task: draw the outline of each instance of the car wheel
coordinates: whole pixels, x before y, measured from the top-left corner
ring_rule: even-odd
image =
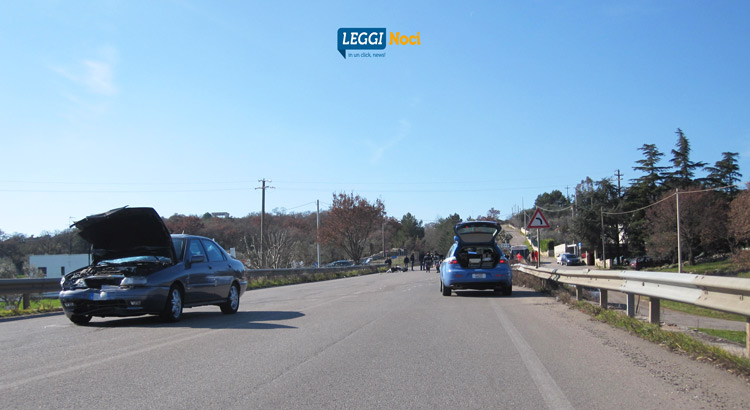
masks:
[[[512,286],[510,286],[504,289],[502,294],[505,296],[512,296]]]
[[[441,287],[442,295],[445,296],[451,296],[451,291],[452,291],[450,287],[445,285],[441,279]]]
[[[240,293],[239,288],[237,284],[233,284],[230,289],[228,297],[227,302],[220,305],[221,311],[224,314],[235,314],[238,310],[240,299]]]
[[[77,325],[84,325],[88,323],[89,323],[93,316],[89,315],[77,315],[73,314],[73,315],[68,316],[69,320],[73,323]]]
[[[160,315],[163,320],[170,322],[175,322],[179,321],[182,315],[183,305],[183,301],[182,294],[178,286],[173,285],[170,289],[164,309]]]

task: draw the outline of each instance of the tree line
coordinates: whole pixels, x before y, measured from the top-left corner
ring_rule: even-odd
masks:
[[[444,253],[451,246],[453,239],[453,227],[463,219],[457,213],[425,224],[409,212],[400,218],[387,215],[385,206],[379,199],[372,202],[354,193],[333,193],[331,207],[317,214],[313,212],[289,213],[275,210],[264,215],[263,242],[261,247],[261,213],[251,213],[243,217],[220,217],[207,212],[202,215],[187,215],[177,214],[162,218],[170,232],[192,234],[212,238],[227,249],[234,248],[238,259],[242,260],[249,268],[281,268],[311,266],[317,263],[318,244],[322,264],[341,259],[349,259],[359,263],[369,256],[381,257],[397,248],[415,256],[429,252]],[[28,263],[30,254],[45,254],[89,253],[89,245],[78,236],[76,227],[64,231],[46,232],[39,236],[0,233],[0,278],[35,275]],[[476,218],[499,220],[500,211],[491,208],[487,215]]]
[[[680,239],[683,259],[694,265],[697,258],[731,254],[738,263],[747,264],[749,251],[743,251],[750,243],[750,192],[742,187],[737,152],[723,152],[721,158],[712,165],[691,159],[690,143],[684,132],[678,128],[675,133],[677,140],[667,166],[661,161],[666,155],[654,144],[644,144],[638,148],[643,157],[631,168],[641,175],[631,180],[628,186],[622,187],[619,170],[616,182],[611,176],[597,181],[587,177],[577,185],[572,200],[557,190],[539,195],[534,206],[544,209],[554,229],[550,234],[557,242],[582,243],[584,248],[614,258],[647,255],[666,263],[676,263],[678,255],[677,225],[678,201],[679,205]],[[514,216],[516,223],[520,222],[523,214]]]

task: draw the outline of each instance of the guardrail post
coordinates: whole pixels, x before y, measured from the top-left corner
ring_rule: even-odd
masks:
[[[608,291],[604,289],[599,289],[600,299],[600,307],[604,309],[608,309]]]
[[[581,301],[584,300],[583,287],[577,285],[576,288],[576,297],[577,301]]]
[[[651,297],[649,304],[649,322],[659,325],[660,323],[660,299]]]
[[[626,293],[627,299],[627,314],[630,318],[635,317],[636,308],[635,301],[635,294],[628,293],[627,295]]]
[[[24,293],[22,296],[23,302],[23,310],[30,309],[30,296],[28,293]]]
[[[746,351],[745,353],[746,357],[750,358],[750,317],[747,317],[746,320],[746,332],[745,330],[746,336],[746,342],[745,340],[746,347]]]

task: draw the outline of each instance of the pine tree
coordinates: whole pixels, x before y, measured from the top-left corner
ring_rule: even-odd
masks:
[[[724,192],[732,199],[736,197],[739,191],[737,184],[742,176],[739,172],[738,157],[740,153],[732,152],[722,152],[722,160],[716,162],[713,167],[705,167],[709,174],[707,180],[710,187],[722,187]]]
[[[703,162],[694,162],[690,160],[690,148],[689,141],[679,127],[675,133],[679,136],[676,144],[676,148],[671,151],[673,157],[670,161],[673,165],[674,171],[668,173],[669,185],[673,187],[685,188],[693,184],[693,178],[696,170],[704,168],[706,164]]]
[[[640,165],[632,168],[636,171],[646,174],[636,179],[632,180],[633,184],[638,191],[644,194],[647,200],[646,204],[654,201],[659,195],[659,187],[665,178],[665,174],[669,167],[657,166],[661,158],[664,154],[659,151],[655,144],[645,144],[637,150],[642,151],[644,158],[635,162]]]

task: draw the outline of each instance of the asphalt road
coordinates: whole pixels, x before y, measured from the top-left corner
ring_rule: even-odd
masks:
[[[145,409],[158,408],[205,409],[351,409],[355,408],[434,409],[571,409],[657,409],[750,408],[750,387],[741,379],[706,363],[693,361],[598,322],[531,290],[515,289],[513,297],[497,297],[489,292],[465,292],[445,298],[440,293],[436,273],[416,272],[382,274],[246,292],[237,315],[224,316],[214,306],[187,310],[181,323],[163,325],[155,317],[94,319],[88,327],[74,326],[61,314],[0,323],[0,409]]]

